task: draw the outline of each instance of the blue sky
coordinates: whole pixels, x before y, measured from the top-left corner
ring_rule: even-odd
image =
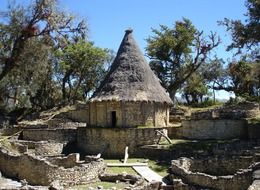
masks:
[[[197,29],[204,31],[204,34],[209,34],[210,30],[218,33],[222,40],[222,44],[218,47],[214,53],[225,59],[232,59],[232,52],[226,52],[225,49],[230,42],[230,37],[223,26],[219,26],[216,22],[224,19],[224,18],[245,20],[244,14],[246,13],[246,9],[244,5],[245,0],[127,0],[60,0],[60,4],[64,9],[73,13],[78,17],[86,19],[88,24],[90,40],[100,47],[113,49],[116,52],[124,34],[125,29],[131,27],[134,31],[134,36],[142,51],[145,55],[146,40],[145,39],[152,35],[151,28],[158,28],[160,24],[172,26],[175,21],[180,20],[184,17],[190,19]],[[8,0],[0,0],[0,6],[1,10],[5,8]],[[17,3],[27,3],[31,0],[16,0]],[[224,97],[228,96],[228,93],[222,95]]]
[[[189,18],[199,30],[203,30],[205,34],[209,34],[210,31],[216,31],[222,39],[223,43],[217,50],[217,54],[225,58],[231,57],[233,55],[225,52],[225,48],[230,42],[230,38],[223,26],[218,26],[217,21],[223,20],[226,17],[232,19],[240,19],[244,20],[243,14],[246,13],[246,9],[244,5],[245,0],[133,0],[129,1],[119,0],[62,0],[61,4],[64,8],[73,12],[79,16],[87,19],[88,25],[90,30],[89,33],[90,39],[94,41],[96,45],[113,49],[116,51],[124,34],[124,30],[129,27],[133,28],[135,38],[143,52],[146,45],[145,39],[150,35],[152,35],[151,28],[157,28],[161,24],[172,26],[176,20],[180,20],[184,17]]]
[[[90,29],[89,34],[90,39],[94,41],[97,46],[113,49],[116,52],[124,34],[124,30],[129,27],[134,28],[134,37],[145,55],[146,40],[151,34],[151,28],[158,28],[160,24],[171,26],[176,20],[180,20],[184,17],[190,19],[197,28],[204,31],[204,34],[208,34],[212,31],[218,33],[222,40],[222,44],[218,47],[214,53],[225,59],[232,59],[233,52],[226,52],[225,49],[231,43],[230,35],[226,32],[224,27],[218,25],[217,21],[222,21],[225,17],[231,19],[245,19],[244,14],[246,13],[246,9],[244,5],[245,0],[128,0],[79,0],[75,1],[69,0],[62,0],[61,5],[65,8],[75,13],[82,18],[86,18]],[[231,94],[224,91],[220,91],[216,94],[218,98],[223,98],[227,99]]]

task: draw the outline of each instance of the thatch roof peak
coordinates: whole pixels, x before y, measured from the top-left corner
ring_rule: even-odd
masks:
[[[133,29],[129,27],[129,28],[125,30],[125,33],[128,34],[133,32]]]
[[[159,102],[163,103],[172,104],[172,101],[169,96],[161,85],[158,78],[155,75],[149,66],[133,37],[132,32],[133,34],[133,29],[127,29],[124,36],[117,53],[115,60],[111,66],[110,70],[104,80],[96,91],[90,101],[108,101],[112,100],[119,101],[144,101]]]

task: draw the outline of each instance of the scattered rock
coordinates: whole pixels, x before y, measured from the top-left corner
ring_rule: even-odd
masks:
[[[22,185],[22,187],[27,186],[28,185],[28,181],[27,183],[26,179],[22,179],[24,180],[20,180],[20,181]]]
[[[49,190],[63,190],[64,189],[63,186],[61,186],[59,181],[57,180],[53,181],[50,185]]]

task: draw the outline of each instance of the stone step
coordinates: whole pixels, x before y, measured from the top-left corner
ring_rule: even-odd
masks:
[[[257,180],[255,179],[260,180],[260,170],[257,170],[253,172],[253,179],[255,180]]]
[[[246,190],[259,190],[260,188],[260,180],[257,180],[253,181],[253,182],[249,188]]]
[[[158,174],[152,170],[147,166],[133,166],[133,169],[149,182],[156,181],[162,182],[162,185],[166,185],[163,181],[163,177]]]

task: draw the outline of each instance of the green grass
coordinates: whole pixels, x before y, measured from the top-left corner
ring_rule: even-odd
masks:
[[[155,126],[149,125],[138,125],[137,128],[153,128]]]
[[[133,167],[107,167],[106,171],[107,173],[116,174],[120,174],[125,173],[135,175],[139,175],[135,172],[136,171],[131,168]]]
[[[247,121],[251,124],[260,124],[260,117],[256,118],[251,118]]]
[[[153,170],[163,177],[167,175],[168,175],[167,171],[170,165],[170,163],[158,162],[154,160],[149,160],[141,158],[131,158],[127,160],[127,163],[140,163],[148,162],[148,166]],[[114,174],[121,173],[125,172],[129,174],[138,175],[132,168],[133,167],[108,167],[107,170],[108,173],[112,173]],[[108,163],[122,163],[120,160],[116,159],[106,159],[105,162]]]
[[[8,138],[10,136],[0,136],[0,145],[5,148],[9,150],[11,150],[15,152],[16,152],[16,149],[14,149]]]
[[[117,174],[128,173],[126,174],[138,175],[132,167],[107,167],[106,172],[108,173]],[[122,161],[118,159],[105,159],[105,163],[122,163]],[[128,163],[133,163],[138,162],[137,159],[128,159]]]
[[[154,160],[149,160],[148,164],[150,169],[151,169],[163,177],[167,176],[168,174],[168,168],[170,167],[170,163],[164,162],[158,162]]]
[[[130,185],[125,183],[120,183],[104,182],[96,182],[94,183],[93,183],[85,185],[78,185],[70,188],[67,190],[88,190],[89,187],[98,188],[96,187],[101,186],[105,189],[108,189],[114,187],[116,187],[118,189],[122,189]]]

